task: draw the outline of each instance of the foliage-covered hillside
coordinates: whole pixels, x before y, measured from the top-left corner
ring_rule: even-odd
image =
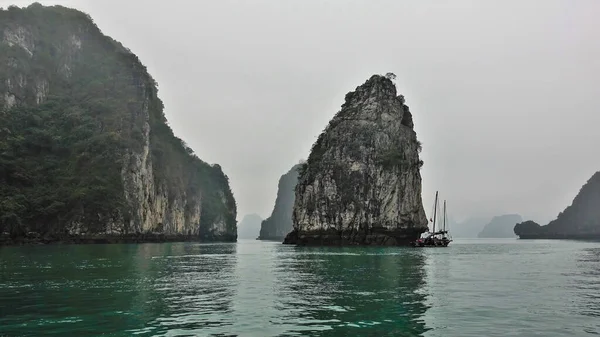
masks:
[[[212,166],[200,160],[182,140],[174,136],[163,113],[163,104],[157,96],[157,85],[136,56],[117,42],[101,33],[87,14],[60,6],[46,7],[34,4],[24,9],[12,7],[0,13],[0,102],[0,224],[5,232],[17,236],[33,231],[41,234],[86,233],[131,233],[152,231],[169,234],[200,234],[207,238],[218,236],[235,239],[235,202],[226,177],[218,165]]]

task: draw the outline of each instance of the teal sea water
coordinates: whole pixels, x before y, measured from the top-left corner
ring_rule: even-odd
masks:
[[[600,243],[564,241],[486,240],[457,240],[447,248],[302,248],[252,240],[243,240],[235,244],[206,244],[184,243],[116,245],[79,245],[20,247],[0,247],[0,336],[374,336],[588,336],[600,334]]]

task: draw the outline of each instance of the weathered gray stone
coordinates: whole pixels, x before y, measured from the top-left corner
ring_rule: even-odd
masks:
[[[375,74],[362,85],[346,95],[345,102],[313,146],[306,164],[301,167],[293,215],[294,230],[285,238],[284,243],[296,244],[341,245],[359,244],[363,245],[401,245],[409,243],[427,229],[427,220],[422,203],[420,169],[422,162],[419,158],[420,144],[413,129],[412,116],[401,95],[397,96],[395,85],[389,78]]]

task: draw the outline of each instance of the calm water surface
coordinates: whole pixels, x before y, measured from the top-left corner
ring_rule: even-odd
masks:
[[[242,241],[235,244],[204,244],[182,243],[125,245],[83,245],[16,247],[0,247],[0,336],[380,336],[584,336],[600,334],[600,244],[568,241],[480,240],[457,240],[446,249],[380,248],[297,248],[270,242]]]

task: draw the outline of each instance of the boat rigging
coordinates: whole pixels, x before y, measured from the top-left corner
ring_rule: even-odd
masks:
[[[439,194],[437,190],[436,192],[433,214],[433,218],[430,220],[433,224],[432,225],[432,231],[424,233],[425,235],[418,239],[412,242],[411,245],[415,247],[447,247],[452,240],[452,239],[447,228],[447,221],[446,200],[444,200],[443,207],[442,226],[442,230],[437,231],[435,230],[437,217],[438,217],[439,199]]]

